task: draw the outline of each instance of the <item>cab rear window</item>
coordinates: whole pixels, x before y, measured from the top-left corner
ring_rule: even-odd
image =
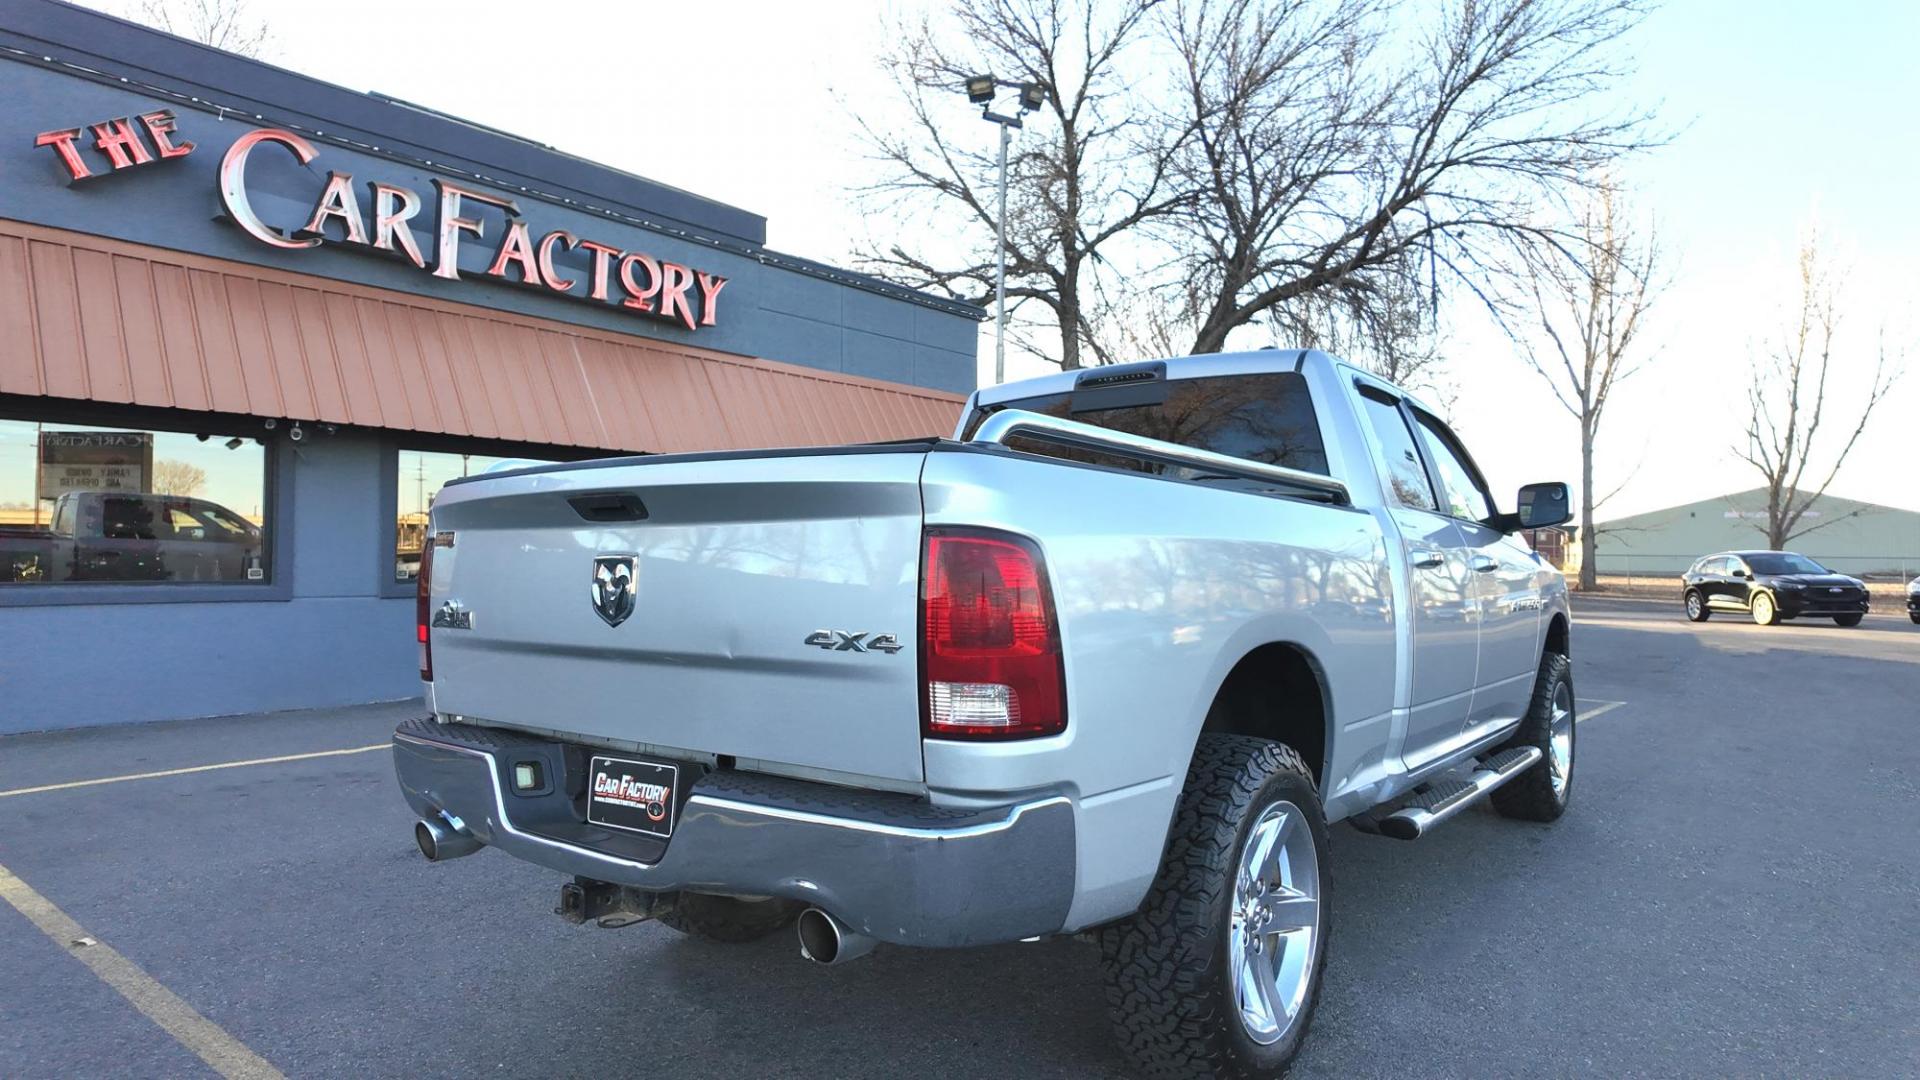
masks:
[[[1329,473],[1324,446],[1305,378],[1294,371],[1172,380],[1164,403],[1072,411],[1070,394],[1049,395],[1000,403],[974,413],[964,432],[969,439],[986,417],[1003,409],[1021,409],[1253,461],[1324,475]],[[1195,471],[1080,449],[1014,439],[1011,443],[1022,449],[1086,463],[1159,474],[1179,475]]]

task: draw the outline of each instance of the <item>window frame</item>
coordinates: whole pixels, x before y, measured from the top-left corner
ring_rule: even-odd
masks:
[[[0,420],[83,425],[190,436],[203,433],[216,438],[263,438],[262,504],[270,509],[262,543],[269,580],[262,583],[151,582],[142,584],[103,582],[46,582],[32,585],[0,584],[0,608],[171,603],[241,603],[286,602],[294,598],[292,545],[284,539],[295,530],[294,455],[282,453],[279,438],[266,432],[259,420],[225,414],[173,413],[157,416],[144,409],[79,404],[50,409],[44,399],[0,397]]]

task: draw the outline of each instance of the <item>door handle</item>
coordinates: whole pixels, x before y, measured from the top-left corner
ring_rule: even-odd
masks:
[[[1415,549],[1410,552],[1411,565],[1417,569],[1434,569],[1442,567],[1446,561],[1442,552],[1430,549]]]
[[[1470,566],[1473,571],[1482,573],[1493,571],[1497,566],[1497,561],[1488,556],[1476,554],[1470,559]]]

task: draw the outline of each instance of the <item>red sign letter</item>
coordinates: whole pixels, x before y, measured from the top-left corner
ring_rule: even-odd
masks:
[[[418,196],[410,190],[379,182],[371,182],[369,186],[374,204],[374,234],[373,247],[377,250],[402,252],[417,268],[425,268],[425,261],[417,246],[408,223],[422,207]]]
[[[640,253],[628,253],[621,259],[620,274],[622,284],[631,295],[622,302],[623,306],[649,313],[654,309],[650,299],[660,291],[662,283],[661,266],[653,259]],[[642,265],[648,273],[650,284],[643,290],[634,280],[632,269],[637,264]]]
[[[580,243],[572,233],[562,230],[556,230],[543,236],[537,250],[538,263],[542,279],[553,290],[564,293],[570,291],[577,282],[573,279],[562,279],[558,277],[553,262],[555,244],[559,243],[571,248]]]
[[[435,179],[433,183],[439,191],[437,227],[437,257],[433,275],[452,280],[459,280],[457,261],[459,234],[466,231],[477,238],[483,237],[483,226],[479,220],[460,216],[462,198],[506,209],[513,216],[519,216],[517,204],[511,200],[485,194],[451,182]]]
[[[90,178],[92,173],[73,145],[82,132],[80,128],[42,132],[36,136],[35,146],[53,146],[72,181]]]
[[[702,326],[716,326],[716,310],[717,296],[729,280],[699,271],[697,277],[702,297],[702,316],[700,321]]]
[[[686,267],[676,263],[666,262],[661,264],[662,278],[660,289],[660,316],[674,319],[677,308],[679,318],[690,331],[697,328],[696,320],[685,293],[694,283],[693,273]]]
[[[196,144],[189,140],[174,144],[169,137],[176,129],[176,119],[172,110],[161,110],[138,116],[156,146],[161,160],[185,156],[193,150]]]
[[[363,217],[353,188],[351,175],[338,172],[329,172],[329,180],[301,234],[323,238],[325,220],[330,217],[339,219],[346,228],[345,242],[364,245],[368,242]]]
[[[270,229],[257,215],[251,206],[244,185],[244,172],[246,160],[254,146],[262,142],[277,142],[289,148],[302,165],[310,163],[316,155],[315,149],[303,139],[289,131],[268,128],[248,131],[235,140],[224,156],[220,168],[220,198],[228,216],[246,232],[264,243],[283,249],[299,249],[313,247],[321,242],[319,238],[289,239]]]
[[[516,220],[510,222],[501,246],[486,274],[507,280],[504,271],[507,263],[512,262],[520,266],[521,282],[527,284],[539,284],[543,282],[525,222]]]
[[[594,252],[594,260],[590,282],[590,299],[604,301],[608,299],[608,272],[610,259],[621,254],[620,250],[589,240],[580,240],[577,246]]]
[[[96,137],[96,147],[109,155],[114,170],[124,169],[133,165],[150,163],[153,159],[129,118],[119,118],[92,125],[91,129]]]

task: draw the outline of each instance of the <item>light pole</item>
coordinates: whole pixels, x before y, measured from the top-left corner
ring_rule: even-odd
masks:
[[[995,386],[1005,381],[1005,349],[1006,305],[1005,301],[1007,162],[1012,129],[1023,127],[1023,117],[1044,105],[1045,86],[1039,83],[1022,83],[999,80],[990,74],[968,77],[965,87],[971,103],[981,105],[983,118],[1000,126],[995,290],[996,328]],[[1018,108],[1012,117],[993,112],[994,99],[1001,88],[1018,90]]]

